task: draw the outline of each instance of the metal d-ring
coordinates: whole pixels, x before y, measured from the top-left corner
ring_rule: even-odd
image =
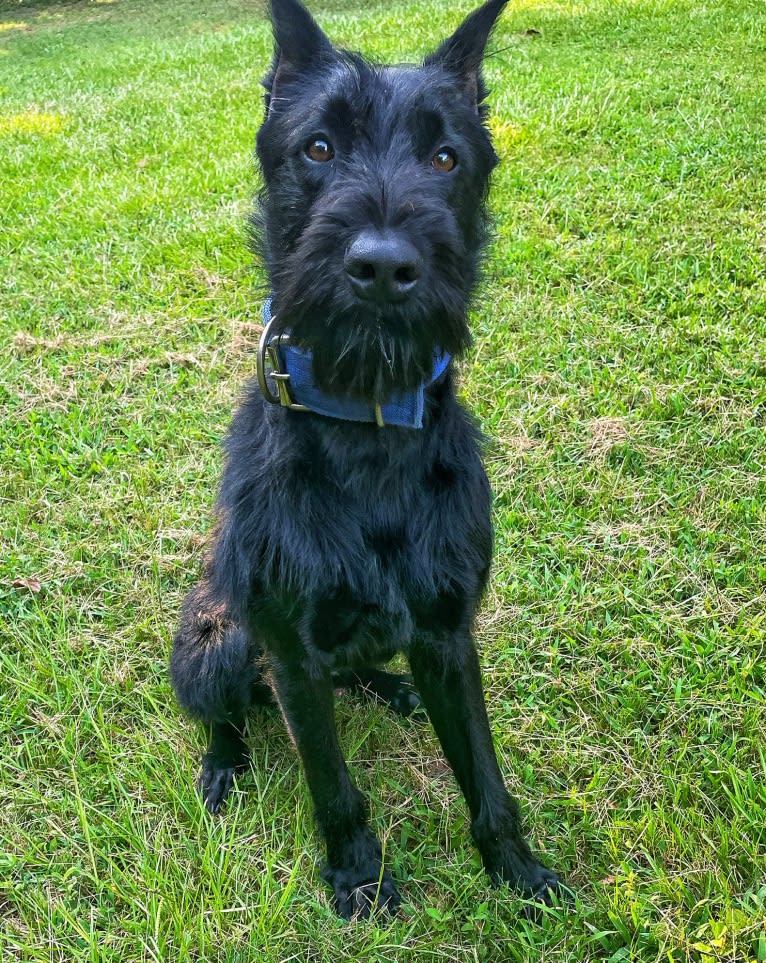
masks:
[[[281,404],[281,397],[273,393],[268,382],[266,367],[266,354],[268,350],[269,361],[273,369],[280,371],[278,355],[276,365],[274,365],[274,357],[277,352],[270,346],[271,330],[277,317],[273,317],[264,328],[259,341],[256,358],[257,381],[265,399],[272,404]]]
[[[281,333],[276,336],[276,343],[272,343],[271,332],[276,320],[274,315],[264,328],[259,341],[256,359],[256,367],[258,383],[264,397],[270,404],[278,404],[293,410],[306,411],[310,409],[293,401],[288,388],[290,374],[283,369],[279,351],[279,345],[283,340],[285,344],[289,343],[289,337]],[[269,378],[277,384],[277,394],[273,393],[269,384]],[[271,370],[267,374],[266,359],[267,353]]]

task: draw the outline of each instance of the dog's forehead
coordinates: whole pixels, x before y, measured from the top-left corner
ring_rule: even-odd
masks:
[[[317,91],[314,107],[320,111],[332,111],[340,105],[351,118],[357,131],[368,129],[382,134],[397,127],[403,127],[429,114],[461,116],[465,108],[451,78],[437,68],[412,65],[393,65],[375,66],[356,61],[337,63]]]

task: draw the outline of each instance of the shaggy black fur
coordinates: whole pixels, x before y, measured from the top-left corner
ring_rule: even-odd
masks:
[[[478,430],[456,399],[452,367],[427,390],[423,430],[346,422],[268,404],[254,385],[233,420],[217,511],[218,521],[204,575],[185,601],[171,662],[173,684],[182,708],[212,728],[199,782],[208,809],[217,811],[247,758],[242,730],[249,707],[277,699],[303,763],[328,853],[325,877],[334,889],[338,913],[347,918],[378,910],[395,911],[400,899],[367,821],[365,800],[353,784],[339,747],[333,716],[333,687],[338,683],[362,686],[405,715],[419,703],[411,682],[378,669],[397,652],[407,653],[414,682],[470,807],[473,836],[493,882],[507,881],[544,903],[558,887],[557,876],[535,859],[520,831],[517,804],[506,792],[493,749],[471,627],[486,581],[491,557],[490,492],[480,458]],[[298,0],[272,0],[275,58],[265,82],[267,111],[256,144],[265,182],[257,223],[279,323],[299,345],[312,349],[315,381],[329,393],[377,403],[428,380],[436,349],[459,355],[470,342],[466,314],[486,233],[484,205],[490,173],[497,160],[486,127],[480,66],[488,35],[506,0],[489,0],[419,67],[372,66],[357,55],[335,49]]]

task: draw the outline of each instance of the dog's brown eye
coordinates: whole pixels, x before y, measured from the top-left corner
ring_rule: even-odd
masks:
[[[334,157],[334,150],[327,140],[320,138],[316,138],[307,146],[306,151],[307,156],[312,160],[318,162],[326,162],[330,160]]]
[[[431,162],[433,167],[437,170],[443,172],[448,172],[454,169],[457,163],[457,159],[453,151],[447,148],[441,148],[434,156]]]

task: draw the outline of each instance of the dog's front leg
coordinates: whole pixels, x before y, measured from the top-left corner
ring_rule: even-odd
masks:
[[[300,755],[314,803],[316,818],[326,846],[328,863],[322,874],[334,889],[337,913],[346,919],[367,917],[376,912],[395,913],[401,900],[388,872],[383,867],[380,843],[367,825],[366,800],[353,784],[339,745],[334,721],[333,686],[330,672],[307,667],[300,659],[286,661],[272,658],[273,683],[287,725]]]
[[[469,634],[440,636],[420,636],[411,643],[410,660],[413,677],[448,760],[467,801],[472,819],[472,834],[486,869],[495,884],[506,881],[519,888],[524,895],[548,904],[559,883],[557,875],[535,859],[521,831],[518,805],[505,788],[494,750],[483,694],[477,652]]]

